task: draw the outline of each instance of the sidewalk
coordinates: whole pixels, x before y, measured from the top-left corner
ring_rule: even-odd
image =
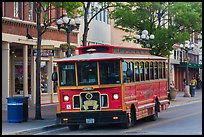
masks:
[[[56,113],[57,108],[56,104],[51,104],[53,105],[42,106],[41,109],[41,115],[43,119],[44,120],[35,120],[35,107],[30,107],[29,110],[29,118],[27,122],[17,123],[8,123],[7,120],[7,112],[2,110],[2,133],[3,135],[20,134],[24,133],[25,134],[31,132],[37,132],[46,128],[50,128],[55,127]],[[196,96],[194,97],[184,97],[184,92],[179,92],[176,98],[176,100],[172,101],[171,101],[169,108],[178,106],[194,102],[202,101],[202,89],[198,89],[200,90],[196,90]],[[168,112],[168,109],[167,110]]]
[[[7,111],[3,111],[2,109],[2,134],[5,135],[13,134],[17,134],[24,131],[34,130],[38,129],[42,129],[46,127],[51,126],[51,127],[55,125],[56,114],[57,110],[57,105],[55,104],[50,104],[52,105],[42,106],[41,109],[41,115],[43,119],[44,120],[35,120],[35,107],[31,107],[27,109],[29,110],[28,117],[29,117],[27,122],[15,123],[8,123],[7,120]]]

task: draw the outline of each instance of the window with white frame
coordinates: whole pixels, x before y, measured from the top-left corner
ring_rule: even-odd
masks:
[[[174,50],[174,59],[176,59],[176,56],[177,52],[178,51]]]
[[[95,18],[97,21],[98,19],[98,13]],[[96,7],[96,13],[98,11],[98,7]]]
[[[20,13],[18,12],[20,12],[19,7],[19,2],[14,2],[14,17],[19,17]]]
[[[106,23],[109,24],[110,24],[109,15],[109,10],[107,10],[106,13],[106,20],[107,18]]]
[[[103,22],[106,22],[106,16],[107,18],[106,14],[106,10],[104,10],[103,13]]]
[[[29,2],[29,9],[28,13],[29,11],[28,15],[28,19],[33,21],[33,2]]]
[[[99,21],[102,21],[102,10],[99,14]]]

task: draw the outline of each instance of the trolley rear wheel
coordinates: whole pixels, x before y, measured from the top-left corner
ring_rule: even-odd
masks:
[[[159,117],[160,107],[160,103],[158,99],[159,98],[156,98],[155,103],[155,113],[153,115],[149,116],[149,120],[154,121],[158,119]]]

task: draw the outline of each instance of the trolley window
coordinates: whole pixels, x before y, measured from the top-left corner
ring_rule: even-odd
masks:
[[[120,84],[120,65],[119,61],[102,61],[100,62],[99,63],[100,69],[99,73],[100,71],[100,84]]]
[[[140,62],[140,71],[141,81],[144,81],[144,62]]]
[[[154,78],[157,79],[158,79],[158,63],[156,62],[154,62]]]
[[[98,84],[97,75],[97,63],[95,62],[78,62],[77,64],[78,80],[78,84],[79,86],[84,85],[96,85]]]
[[[149,62],[145,62],[145,68],[146,80],[149,80]]]
[[[59,74],[60,82],[60,86],[76,86],[76,82],[75,71],[75,67],[74,63],[64,63],[59,65],[60,69],[60,76]]]
[[[154,75],[153,62],[150,62],[150,79],[153,80],[154,79]]]
[[[159,78],[162,78],[162,62],[159,62]]]
[[[127,77],[126,72],[128,67],[128,63],[126,62],[122,62],[122,65],[123,69],[122,67],[123,71],[123,83],[127,83]]]
[[[136,81],[140,81],[139,76],[139,62],[135,62],[135,79]]]
[[[130,70],[133,72],[134,72],[134,63],[132,62],[130,62],[129,65]],[[134,80],[134,75],[132,75],[131,79],[130,77],[130,82],[133,82]]]
[[[163,75],[165,79],[166,77],[166,66],[164,61],[163,63]]]

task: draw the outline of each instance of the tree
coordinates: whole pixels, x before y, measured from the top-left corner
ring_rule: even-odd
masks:
[[[40,73],[41,55],[41,44],[42,36],[47,30],[51,24],[57,20],[56,18],[48,19],[48,11],[54,9],[53,6],[55,7],[62,8],[62,7],[66,9],[67,13],[69,16],[73,16],[75,12],[80,12],[75,10],[82,5],[81,4],[80,2],[36,2],[36,8],[35,10],[37,14],[37,49],[36,68],[36,109],[35,118],[36,120],[40,120],[42,119],[41,112],[41,102],[40,83]],[[43,15],[42,21],[41,19],[41,15]],[[62,14],[61,17],[63,16]]]
[[[152,47],[151,54],[162,56],[169,56],[171,51],[173,50],[172,46],[176,43],[184,43],[184,41],[190,39],[190,35],[194,32],[200,32],[202,29],[202,2],[126,2],[121,5],[123,6],[117,7],[113,10],[111,14],[111,18],[115,20],[115,25],[124,27],[128,31],[140,32],[142,30],[147,29],[150,34],[154,34],[155,36],[154,44],[150,48]],[[135,40],[135,37],[128,36],[124,36],[125,40]]]
[[[94,6],[94,2],[82,2],[83,6],[84,16],[84,29],[83,34],[82,38],[83,36],[82,42],[83,46],[86,46],[87,44],[87,40],[89,28],[89,26],[92,20],[101,12],[112,7],[114,7],[118,6],[119,3],[115,2],[100,2],[96,3],[100,6]],[[90,16],[90,15],[90,10],[92,14],[92,16]]]

